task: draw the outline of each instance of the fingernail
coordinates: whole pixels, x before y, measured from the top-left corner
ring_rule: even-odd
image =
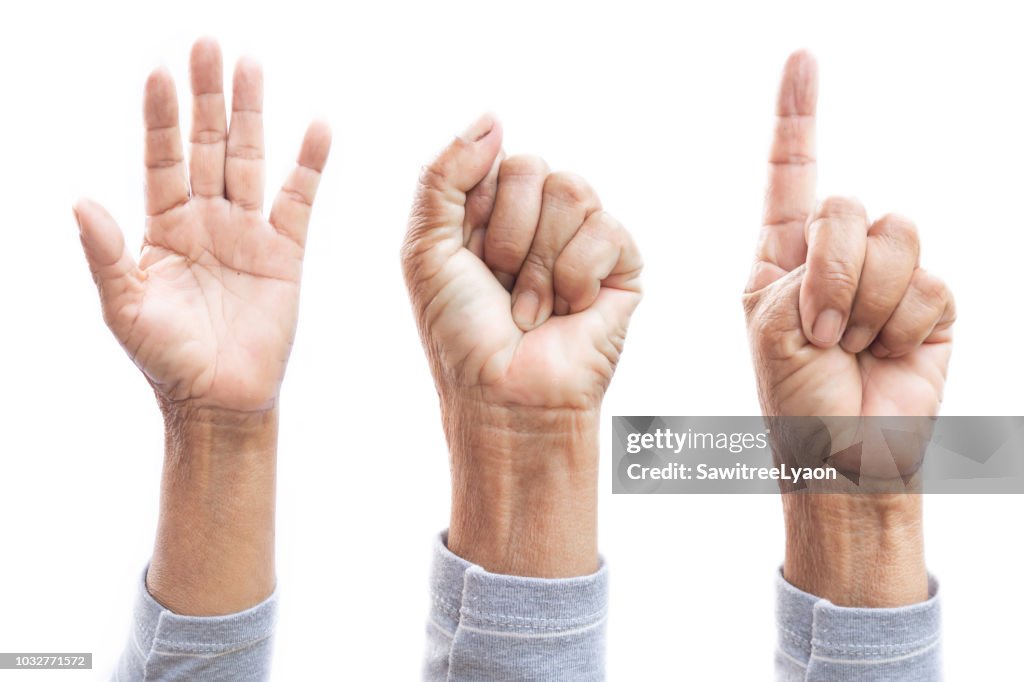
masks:
[[[870,328],[862,326],[854,326],[847,329],[843,337],[843,343],[844,347],[853,352],[859,352],[868,347],[873,339],[874,335]]]
[[[814,340],[821,344],[827,345],[831,345],[835,343],[839,340],[843,321],[843,315],[838,310],[832,309],[827,309],[818,315],[812,327],[812,333]]]
[[[560,296],[556,295],[554,303],[554,310],[555,314],[560,315],[568,315],[570,311],[570,307],[568,302]]]
[[[871,347],[871,351],[876,357],[884,359],[891,355],[891,351],[883,345],[882,345],[880,341],[876,341]]]
[[[513,318],[519,328],[525,330],[529,330],[534,327],[539,313],[540,305],[539,297],[532,291],[526,290],[517,295],[512,305],[512,310]]]
[[[494,124],[494,119],[492,115],[488,114],[483,114],[467,127],[458,137],[464,141],[469,142],[477,142],[485,137],[493,130]]]

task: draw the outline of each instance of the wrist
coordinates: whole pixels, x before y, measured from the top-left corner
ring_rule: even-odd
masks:
[[[451,453],[452,506],[448,545],[452,552],[494,573],[549,578],[588,575],[598,569],[597,538],[598,414],[588,411],[496,406],[463,402],[444,409],[444,421]]]
[[[904,606],[928,599],[928,581],[924,558],[921,496],[914,494],[791,494],[782,495],[787,539],[784,576],[795,587],[841,606],[876,608]]]
[[[172,409],[165,409],[165,457],[161,487],[160,514],[154,551],[147,577],[148,590],[163,606],[184,615],[219,615],[241,611],[266,599],[274,589],[274,529],[277,423],[277,411],[243,412],[178,404]]]
[[[278,412],[275,399],[272,407],[262,410],[247,411],[199,404],[193,401],[170,401],[158,395],[158,403],[164,420],[166,452],[170,454],[182,445],[197,446],[232,445],[245,444],[248,449],[260,446],[260,441],[275,440]]]

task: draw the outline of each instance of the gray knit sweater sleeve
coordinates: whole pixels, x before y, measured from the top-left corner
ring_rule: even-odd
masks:
[[[176,615],[161,605],[149,594],[145,584],[144,571],[137,599],[129,640],[112,678],[117,682],[161,682],[173,680],[201,680],[214,682],[240,680],[257,681],[269,679],[271,643],[276,611],[276,595],[245,611],[224,616],[202,617]]]
[[[776,681],[781,682],[815,682],[855,680],[859,682],[879,682],[893,680],[904,682],[937,682],[941,680],[940,623],[938,584],[933,578],[929,582],[929,600],[901,608],[854,608],[840,607],[798,589],[785,581],[780,572],[777,581],[776,618],[778,634],[776,654]]]
[[[428,624],[424,679],[428,682],[550,681],[575,682],[604,680],[605,627],[607,611],[608,573],[603,561],[598,571],[590,576],[564,579],[539,579],[493,574],[454,555],[446,546],[446,535],[442,535],[435,544],[431,584],[431,601]]]

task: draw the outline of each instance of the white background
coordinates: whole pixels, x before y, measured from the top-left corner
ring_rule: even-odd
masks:
[[[0,651],[94,651],[94,673],[24,673],[23,680],[83,679],[108,673],[126,641],[134,593],[155,529],[162,429],[148,386],[104,329],[69,207],[82,194],[101,200],[137,244],[143,227],[141,91],[148,70],[163,63],[175,74],[187,113],[187,54],[194,37],[218,36],[229,64],[246,52],[265,65],[268,177],[273,189],[290,167],[305,125],[315,115],[331,120],[336,138],[312,222],[298,337],[283,394],[278,549],[281,614],[274,660],[275,679],[418,679],[422,648],[430,542],[447,521],[446,453],[432,385],[402,289],[397,253],[418,168],[481,110],[496,110],[506,126],[508,152],[543,153],[554,168],[576,170],[594,183],[607,207],[632,229],[647,259],[647,290],[605,405],[605,445],[611,414],[756,414],[758,410],[739,300],[755,245],[777,75],[790,49],[810,47],[821,59],[820,172],[822,193],[855,194],[874,217],[895,209],[919,222],[925,266],[947,279],[958,297],[960,317],[945,414],[1022,414],[1021,294],[1024,86],[1020,20],[974,2],[956,11],[889,3],[703,3],[691,9],[653,2],[359,3],[172,3],[17,3],[0,24],[0,192],[2,196],[0,468]],[[606,469],[601,482],[601,545],[614,571],[608,657],[610,680],[769,679],[773,649],[772,579],[783,552],[779,503],[775,496],[615,496]],[[1017,667],[1024,558],[1017,530],[1022,498],[946,496],[926,499],[929,567],[943,580],[947,678],[1006,680]]]

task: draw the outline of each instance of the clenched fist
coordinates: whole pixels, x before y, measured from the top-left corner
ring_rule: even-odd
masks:
[[[227,127],[220,49],[211,39],[196,42],[191,57],[193,117],[188,171],[183,153],[174,84],[166,70],[156,70],[147,81],[145,91],[146,230],[139,262],[128,251],[121,231],[108,213],[95,203],[84,199],[74,207],[85,253],[100,294],[104,317],[113,333],[151,383],[164,407],[181,405],[246,412],[264,411],[274,407],[295,333],[301,273],[310,209],[331,142],[327,125],[314,123],[306,133],[295,170],[280,191],[268,218],[263,214],[264,160],[261,69],[246,59],[238,64],[234,78],[231,125]]]
[[[629,234],[603,209],[595,192],[579,177],[550,171],[541,158],[522,156],[501,159],[501,126],[491,116],[484,116],[459,137],[423,172],[403,252],[404,271],[423,340],[443,399],[472,399],[487,404],[559,410],[597,410],[618,360],[631,314],[640,299],[641,257]]]
[[[815,113],[817,94],[817,66],[809,54],[795,53],[787,63],[780,88],[763,227],[744,302],[764,413],[773,416],[932,416],[938,412],[952,346],[952,327],[955,317],[953,297],[943,283],[920,267],[918,235],[913,223],[892,214],[871,222],[862,206],[853,199],[831,198],[816,202]]]
[[[459,136],[423,171],[402,253],[405,278],[437,388],[452,458],[453,506],[449,546],[459,554],[494,571],[553,576],[593,570],[596,560],[594,523],[599,407],[621,353],[631,314],[641,298],[641,257],[630,235],[602,207],[595,192],[578,176],[551,172],[539,157],[503,157],[501,125],[491,116],[483,116]]]

